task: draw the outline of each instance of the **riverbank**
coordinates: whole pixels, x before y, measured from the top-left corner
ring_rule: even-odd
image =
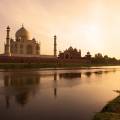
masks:
[[[92,67],[107,66],[119,66],[115,64],[87,64],[73,63],[66,63],[62,64],[56,63],[0,63],[0,69],[22,69],[26,68],[30,69],[35,68],[52,68],[50,69],[55,68],[75,68],[88,67]]]
[[[96,114],[93,120],[120,120],[120,96],[118,96],[118,97],[111,101],[105,106],[101,112]]]

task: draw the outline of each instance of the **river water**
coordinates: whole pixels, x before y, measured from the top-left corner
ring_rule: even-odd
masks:
[[[51,70],[46,69],[16,70],[0,70],[0,120],[92,120],[93,116],[103,108],[108,102],[116,97],[118,93],[114,93],[113,90],[117,90],[120,89],[120,66],[114,67],[97,67],[77,69],[55,69]]]

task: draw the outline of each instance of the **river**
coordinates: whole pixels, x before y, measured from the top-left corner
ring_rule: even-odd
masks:
[[[92,120],[93,116],[103,108],[110,100],[114,99],[118,95],[112,91],[120,89],[120,66],[113,66],[107,67],[103,67],[96,67],[76,69],[35,69],[13,70],[0,70],[0,120]]]

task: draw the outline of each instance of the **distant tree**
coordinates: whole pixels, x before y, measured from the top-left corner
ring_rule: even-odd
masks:
[[[117,60],[114,56],[112,59],[112,60],[116,61]]]
[[[105,55],[104,58],[105,60],[109,59],[108,55]]]
[[[101,53],[97,53],[96,55],[95,53],[95,58],[102,59],[100,58],[104,58],[103,57]]]

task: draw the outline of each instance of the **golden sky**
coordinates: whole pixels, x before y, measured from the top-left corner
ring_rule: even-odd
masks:
[[[63,50],[71,46],[75,47],[82,50],[82,55],[85,55],[87,51],[90,51],[93,56],[95,52],[100,52],[104,54],[107,54],[112,57],[114,56],[118,58],[120,58],[120,6],[120,0],[0,0],[0,38],[1,42],[0,51],[2,53],[4,49],[4,45],[6,34],[6,26],[10,24],[11,30],[11,37],[14,38],[14,35],[17,30],[21,27],[21,24],[24,24],[24,27],[30,32],[31,40],[33,36],[34,37],[39,41],[40,39],[41,43],[41,53],[44,54],[52,54],[53,52],[53,37],[55,33],[58,37],[58,51]]]

